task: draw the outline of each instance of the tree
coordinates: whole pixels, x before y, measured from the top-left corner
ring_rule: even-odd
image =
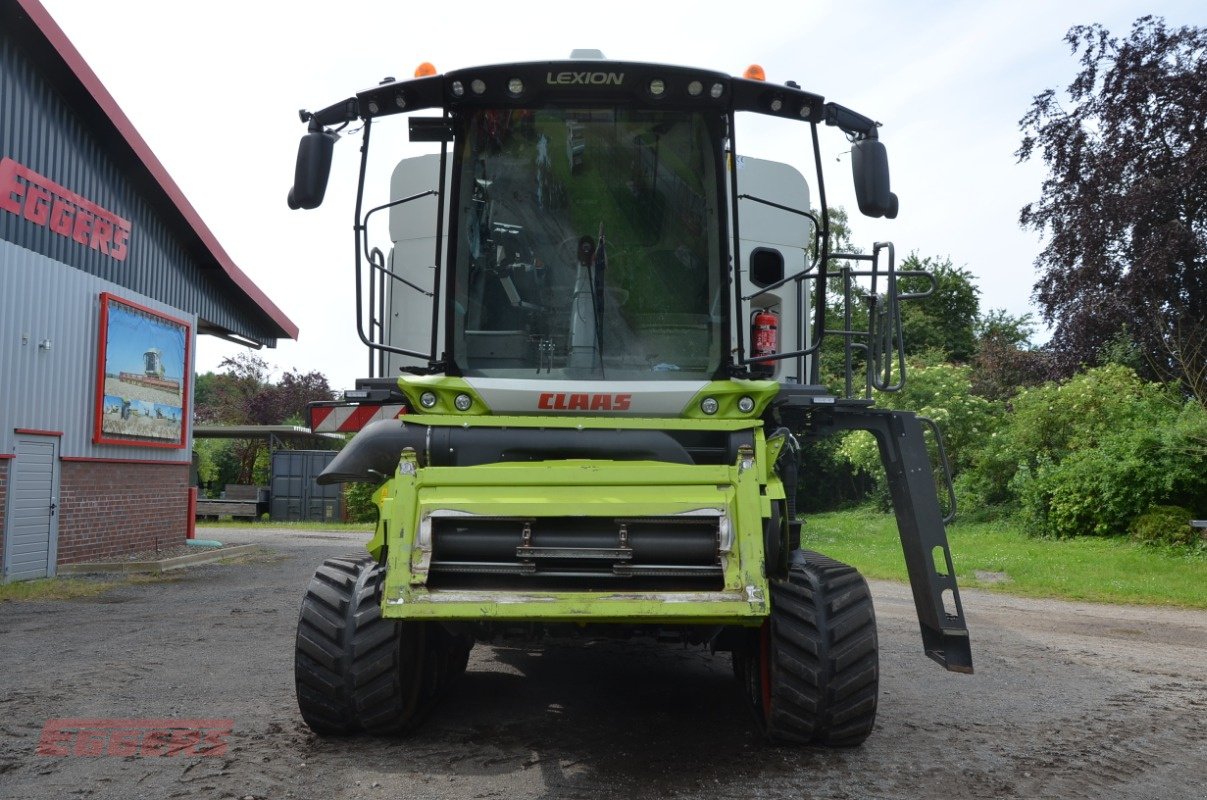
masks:
[[[949,258],[942,261],[931,257],[922,258],[913,252],[898,266],[901,271],[924,271],[934,275],[937,285],[930,297],[903,301],[901,305],[902,324],[906,353],[911,355],[934,350],[942,354],[943,360],[964,363],[970,360],[976,349],[976,328],[979,317],[979,289],[974,285],[975,278],[967,269],[954,266]],[[901,291],[907,293],[919,293],[931,288],[928,280],[916,277],[905,277],[900,280]]]
[[[283,374],[279,382],[273,382],[273,368],[260,356],[250,353],[242,353],[221,362],[222,374],[207,373],[197,377],[195,396],[198,418],[222,424],[245,424],[270,425],[302,422],[307,404],[312,401],[332,399],[333,395],[326,377],[318,371],[302,373],[294,369]]]
[[[196,419],[200,422],[234,425],[256,425],[301,424],[307,404],[312,401],[333,399],[326,376],[316,371],[302,374],[295,369],[285,373],[279,382],[273,383],[273,367],[260,356],[252,353],[240,353],[221,362],[222,372],[199,375],[196,382],[195,397]],[[246,484],[262,482],[256,476],[265,463],[263,442],[256,440],[234,440],[223,453],[212,453],[211,461],[219,466],[223,482]]]
[[[1047,237],[1036,263],[1040,276],[1033,292],[1046,322],[1055,326],[1051,345],[1065,375],[1084,365],[1102,364],[1108,344],[1118,348],[1121,330],[1139,348],[1153,377],[1187,379],[1184,353],[1207,353],[1207,90],[1207,28],[1196,27],[1167,28],[1162,20],[1147,16],[1137,19],[1127,39],[1115,39],[1099,24],[1072,27],[1065,38],[1082,67],[1067,89],[1068,110],[1052,88],[1038,94],[1019,125],[1024,136],[1016,157],[1025,162],[1038,152],[1048,169],[1039,200],[1021,209],[1020,224]]]
[[[1028,312],[1018,316],[1012,315],[1004,309],[993,309],[978,317],[975,328],[977,341],[992,340],[1023,349],[1031,349],[1036,328],[1032,314]]]
[[[282,375],[278,383],[268,385],[255,399],[253,405],[258,416],[273,421],[267,424],[303,424],[307,404],[313,401],[330,400],[334,397],[326,376],[317,371],[301,373],[296,370],[290,370]]]
[[[1030,312],[1015,317],[1003,309],[993,309],[979,318],[976,325],[976,349],[972,361],[971,388],[974,393],[990,400],[1008,400],[1025,387],[1038,385],[1054,378],[1049,351],[1033,347],[1031,340],[1035,329]]]
[[[827,218],[829,225],[831,253],[858,253],[863,252],[853,242],[849,216],[844,206],[835,206],[827,208]],[[815,241],[810,243],[808,249],[809,259],[815,259],[819,256]],[[819,209],[812,209],[813,213],[819,215]]]
[[[233,357],[226,358],[220,363],[221,373],[207,373],[197,377],[195,393],[195,406],[198,419],[208,422],[231,425],[248,424],[271,424],[256,408],[263,403],[257,399],[270,384],[273,368],[261,357],[251,353],[240,353]]]

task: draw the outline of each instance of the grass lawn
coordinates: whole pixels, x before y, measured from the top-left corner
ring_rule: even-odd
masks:
[[[43,578],[39,579],[0,584],[0,602],[13,601],[69,600],[76,598],[96,596],[117,585],[116,581],[97,580],[85,578]]]
[[[962,523],[958,521],[947,530],[959,586],[982,588],[1011,594],[1102,602],[1171,605],[1207,609],[1207,551],[1183,552],[1147,547],[1127,540],[1090,537],[1066,540],[1031,538],[1013,521]],[[802,535],[804,546],[855,566],[869,578],[905,581],[907,577],[894,517],[863,509],[809,516]]]
[[[168,583],[176,579],[176,575],[162,574],[131,574],[115,576],[81,576],[45,578],[7,583],[0,583],[0,602],[47,601],[62,601],[97,596],[113,588],[124,585],[147,583]]]

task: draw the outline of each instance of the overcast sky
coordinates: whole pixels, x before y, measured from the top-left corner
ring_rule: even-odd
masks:
[[[1162,15],[1171,26],[1207,23],[1202,0],[1063,2],[1012,0],[987,2],[815,1],[744,3],[612,1],[598,4],[462,0],[456,3],[214,0],[190,4],[156,0],[42,0],[234,260],[300,327],[299,339],[261,353],[279,369],[322,370],[337,389],[367,374],[367,353],[355,334],[351,231],[359,137],[338,142],[331,184],[322,209],[290,213],[285,203],[302,126],[296,110],[325,106],[390,76],[405,78],[425,59],[444,71],[481,64],[566,57],[573,47],[599,48],[610,58],[691,65],[740,75],[749,63],[760,63],[772,82],[791,81],[880,121],[901,213],[893,222],[852,215],[857,243],[892,239],[900,252],[947,258],[977,275],[983,309],[1004,308],[1017,315],[1028,311],[1039,238],[1017,227],[1019,207],[1037,198],[1044,171],[1039,163],[1017,165],[1018,123],[1035,93],[1067,85],[1077,66],[1062,38],[1071,25],[1099,22],[1121,37],[1142,14]],[[807,126],[778,126],[760,135],[752,117],[739,132],[739,150],[748,155],[792,162],[811,175]],[[855,211],[846,141],[836,129],[822,129],[829,200]],[[199,337],[197,368],[204,372],[238,349],[212,337]],[[424,152],[400,143],[398,157]]]

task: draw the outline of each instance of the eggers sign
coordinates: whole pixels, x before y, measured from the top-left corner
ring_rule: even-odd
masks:
[[[49,719],[44,726],[36,751],[38,756],[61,757],[164,757],[221,756],[227,754],[233,719],[123,719],[119,718],[85,719]]]
[[[22,217],[34,224],[45,227],[62,236],[120,261],[127,259],[132,223],[5,156],[0,162],[0,209]]]

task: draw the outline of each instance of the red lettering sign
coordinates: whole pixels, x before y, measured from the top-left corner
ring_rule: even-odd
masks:
[[[83,245],[87,245],[90,237],[90,230],[92,219],[91,215],[81,209],[76,215],[71,238]]]
[[[631,394],[597,394],[575,393],[571,394],[557,393],[541,393],[538,398],[537,407],[541,410],[621,411],[628,411],[631,406]]]
[[[119,261],[124,261],[128,253],[128,243],[131,232],[130,228],[115,228],[113,236],[113,245],[109,252],[110,256]]]
[[[48,228],[55,233],[123,262],[127,256],[132,224],[126,220],[5,156],[0,162],[0,209],[22,217],[33,224]]]
[[[233,725],[232,719],[51,719],[45,724],[36,751],[39,756],[64,757],[131,757],[218,756],[226,754]]]
[[[3,158],[0,162],[0,209],[16,214],[20,214],[23,206],[24,185],[18,180],[15,162],[8,158]]]
[[[50,223],[51,230],[60,235],[70,237],[74,222],[74,217],[75,209],[71,204],[56,198],[51,212]]]
[[[26,200],[24,208],[24,215],[26,219],[38,225],[45,226],[49,219],[49,212],[51,201],[50,194],[40,187],[31,185],[26,195]]]

